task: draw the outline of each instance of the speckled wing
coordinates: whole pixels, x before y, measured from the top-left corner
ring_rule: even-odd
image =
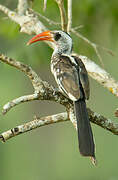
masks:
[[[80,89],[79,78],[78,71],[75,65],[76,64],[74,64],[70,61],[69,57],[65,56],[60,56],[59,61],[55,64],[54,69],[54,70],[56,73],[56,80],[59,86],[60,90],[64,92],[71,100],[75,101],[83,97],[83,95]]]
[[[82,85],[83,91],[84,89],[85,98],[88,99],[89,99],[90,94],[90,90],[89,83],[88,74],[84,64],[83,63],[81,59],[76,56],[72,56],[75,60],[78,65],[79,69],[79,75],[80,81]]]

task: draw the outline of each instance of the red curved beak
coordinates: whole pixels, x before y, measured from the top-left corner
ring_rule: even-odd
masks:
[[[54,42],[51,32],[52,31],[47,31],[43,32],[35,36],[31,39],[28,41],[27,45],[29,45],[33,43],[38,41],[42,41],[47,40],[45,41],[50,41]]]

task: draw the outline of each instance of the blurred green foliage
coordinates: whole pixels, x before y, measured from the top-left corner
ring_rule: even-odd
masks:
[[[36,180],[56,180],[75,180],[79,179],[90,180],[118,180],[117,161],[118,141],[117,137],[99,127],[93,125],[93,130],[96,142],[96,154],[98,161],[98,167],[93,167],[88,158],[81,157],[78,151],[77,135],[71,123],[62,123],[41,128],[10,140],[4,144],[0,144],[0,176],[1,180],[19,180],[23,179]],[[99,48],[106,70],[109,72],[118,80],[118,63],[117,59],[118,37],[118,0],[83,0],[73,0],[73,27],[80,25],[85,26],[78,31],[92,41],[96,43],[111,49],[116,53],[114,58]],[[26,46],[26,42],[32,37],[30,35],[19,33],[19,25],[12,22],[0,11],[0,52],[32,66],[41,76],[45,80],[49,81],[50,83],[55,84],[49,67],[52,50],[44,43],[38,43],[29,47]],[[45,115],[57,113],[64,111],[63,107],[55,103],[44,101],[46,102],[35,102],[22,104],[12,110],[6,116],[0,115],[0,133],[15,126],[31,120],[34,115],[44,116]],[[33,90],[29,80],[24,75],[24,74],[11,67],[0,62],[0,81],[1,85],[0,92],[0,105],[1,109],[4,104],[10,100],[25,94],[30,94]],[[91,97],[87,105],[94,110],[117,122],[117,120],[113,114],[118,105],[117,99],[95,81],[90,78],[91,90]],[[49,0],[47,2],[47,8],[45,12],[43,12],[43,0],[34,0],[33,7],[34,10],[55,21],[59,22],[60,20],[58,8],[55,1]],[[82,40],[77,38],[72,34],[74,45],[74,50],[79,53],[87,56],[99,64],[100,63],[92,47]],[[8,7],[13,10],[17,10],[17,1],[9,0],[1,0],[0,3]],[[42,19],[45,25],[50,29],[60,29],[60,27],[50,25]],[[65,1],[65,8],[67,1]]]

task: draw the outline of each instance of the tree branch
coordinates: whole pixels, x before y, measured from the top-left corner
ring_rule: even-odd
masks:
[[[43,92],[43,82],[39,76],[37,75],[35,71],[33,71],[33,69],[27,65],[24,64],[20,62],[8,57],[3,54],[0,54],[0,60],[5,63],[16,68],[21,71],[25,73],[28,77],[32,83],[32,84],[34,88],[36,93],[37,92],[38,94],[39,90],[41,92]]]
[[[66,18],[66,14],[64,6],[64,0],[55,0],[57,3],[60,11],[61,21],[62,30],[66,32],[67,32],[67,27]]]
[[[43,9],[45,12],[47,5],[47,0],[44,0],[44,5]]]
[[[22,103],[31,101],[38,100],[38,98],[39,94],[35,93],[34,94],[23,96],[22,96],[11,101],[4,105],[3,108],[2,113],[5,114],[11,109],[17,105],[21,104]]]
[[[3,107],[3,114],[4,114],[10,110],[10,109],[19,104],[25,102],[42,99],[48,100],[52,100],[64,105],[67,106],[68,102],[70,103],[72,101],[70,101],[62,95],[46,82],[42,81],[40,77],[34,72],[32,68],[20,62],[6,56],[2,54],[0,54],[0,61],[1,61],[14,67],[25,73],[31,81],[34,88],[34,94],[20,97],[9,102]],[[79,58],[81,58],[85,65],[87,69],[90,76],[93,77],[93,75],[95,80],[96,80],[105,87],[112,93],[117,96],[118,96],[118,84],[107,72],[102,69],[97,65],[93,62],[90,61],[87,57],[83,56],[79,56]],[[75,54],[76,56],[78,55],[76,54]]]
[[[29,122],[22,125],[16,126],[16,127],[11,129],[7,131],[2,133],[0,136],[0,140],[4,142],[5,142],[9,139],[16,136],[27,132],[40,127],[47,125],[56,123],[61,122],[69,121],[68,115],[67,112],[63,112],[55,115],[48,116],[40,118],[38,117],[34,117],[34,120]],[[118,123],[115,123],[109,119],[106,118],[94,112],[89,109],[88,108],[89,117],[91,122],[98,125],[103,128],[111,132],[116,135],[118,135]],[[76,121],[74,125],[76,128]]]
[[[114,56],[114,54],[110,49],[106,48],[103,47],[99,45],[92,42],[84,36],[78,32],[77,32],[75,28],[71,28],[71,32],[75,34],[76,36],[80,38],[86,42],[91,46],[92,46],[96,53],[96,54],[98,57],[103,67],[104,67],[104,66],[101,55],[100,54],[98,50],[98,47],[101,48],[111,55]]]
[[[67,27],[67,31],[69,34],[71,29],[72,23],[72,0],[68,0],[68,22]]]
[[[49,25],[59,25],[60,27],[61,23],[60,22],[56,22],[50,19],[45,16],[44,16],[38,12],[33,12],[31,8],[30,11],[31,11],[37,15],[38,16],[45,20],[47,22],[48,22]]]
[[[40,95],[41,96],[35,96],[35,92],[33,95],[23,96],[12,101],[5,105],[3,109],[4,109],[4,113],[16,105],[17,105],[23,102],[34,100],[40,100],[38,99],[55,101],[57,102],[64,105],[67,109],[68,115],[66,114],[67,119],[70,119],[75,127],[76,127],[76,120],[74,114],[73,104],[72,101],[71,101],[65,97],[59,92],[54,90],[54,88],[48,84],[48,83],[41,80],[40,77],[37,77],[37,74],[29,67],[17,61],[17,62],[14,60],[3,55],[0,55],[0,60],[14,67],[15,67],[23,72],[28,76],[32,83],[35,88],[36,86],[36,91],[37,89]],[[92,110],[88,109],[89,117],[92,122],[112,132],[113,133],[118,135],[118,124],[113,123],[112,121],[98,114],[93,112]],[[34,122],[38,123],[37,122],[37,121],[32,122],[26,123],[26,127],[25,125],[21,125],[20,128],[23,126],[24,128],[23,132],[20,131],[14,132],[17,128],[14,130],[13,129],[4,134],[4,132],[1,136],[2,139],[4,140],[8,139],[13,136],[17,136],[16,135],[24,132],[29,131],[33,129],[33,127],[36,128],[40,126],[40,122],[39,123],[34,125]],[[85,64],[86,64],[86,60],[88,64],[88,59],[82,57]],[[103,78],[105,72],[101,72],[99,75]],[[62,121],[65,121],[65,114],[64,116],[64,120],[62,117]],[[30,126],[28,125],[31,125],[29,130],[26,128]],[[47,122],[46,120],[43,125],[47,124]],[[52,122],[53,124],[54,122],[52,121],[50,121],[49,124]],[[98,68],[100,67],[94,67],[94,69]],[[106,74],[106,78],[107,78],[108,74]],[[42,118],[38,120],[40,121],[41,120]],[[95,64],[94,62],[94,66],[96,66]],[[56,116],[54,117],[58,117],[60,116]],[[98,74],[97,77],[98,79]]]
[[[48,116],[40,118],[38,117],[34,117],[34,120],[29,122],[22,125],[20,125],[3,133],[0,135],[0,139],[4,142],[11,138],[24,133],[28,131],[30,131],[39,127],[46,126],[44,125],[53,124],[59,122],[67,121],[69,120],[67,116],[67,113],[59,113],[61,114],[51,115],[53,116]]]
[[[41,79],[32,68],[24,64],[19,61],[17,61],[2,54],[0,54],[0,61],[4,62],[5,63],[16,68],[21,71],[24,72],[31,82],[34,88],[34,94],[20,97],[9,102],[5,105],[4,104],[3,110],[3,114],[4,114],[10,110],[10,109],[19,104],[25,102],[36,100],[48,100],[55,101],[67,107],[68,107],[68,103],[72,104],[71,100],[68,99],[64,96],[58,91],[56,90],[45,81],[42,81]]]
[[[21,28],[20,32],[24,32],[28,34],[37,34],[43,31],[47,30],[47,29],[38,18],[33,11],[29,11],[28,15],[26,16],[20,16],[16,13],[1,5],[0,6],[0,10],[4,12],[10,19],[19,24],[20,24]],[[101,84],[105,87],[113,94],[118,97],[118,83],[111,77],[109,73],[108,73],[103,69],[99,66],[94,63],[94,62],[90,60],[85,56],[83,56],[76,54],[76,55],[80,57],[85,64],[87,70],[90,76]],[[52,44],[50,43],[48,43],[49,46],[53,48],[54,48]]]
[[[59,91],[57,91],[51,86],[46,82],[41,80],[41,79],[32,69],[32,68],[20,62],[7,57],[5,55],[1,54],[0,55],[0,59],[1,61],[14,67],[25,73],[32,83],[32,84],[34,88],[34,94],[26,96],[23,96],[12,101],[8,103],[4,106],[3,111],[5,113],[13,107],[23,102],[35,100],[49,100],[57,102],[65,106],[67,110],[68,114],[68,119],[70,119],[76,128],[76,122],[73,110],[73,105],[72,101],[63,96]],[[21,26],[21,30],[19,31],[29,34],[37,34],[43,31],[47,30],[47,29],[38,18],[36,14],[29,10],[26,15],[22,15],[22,16],[16,13],[1,5],[0,6],[0,10],[4,12],[10,19],[17,23]],[[118,83],[104,70],[86,57],[77,55],[78,56],[82,59],[90,76],[96,80],[105,87],[113,94],[117,96],[118,96]],[[111,120],[108,120],[102,116],[98,115],[92,111],[90,109],[89,111],[89,115],[92,122],[94,122],[100,126],[114,133],[114,134],[118,134],[118,125],[113,123]],[[10,134],[9,137],[14,136],[9,132],[9,130],[7,134]],[[50,42],[49,45],[53,48],[52,44]],[[1,138],[3,137],[3,141],[5,139],[1,134]],[[15,131],[11,130],[14,135]],[[37,126],[35,123],[35,127],[40,127],[38,126]],[[16,129],[16,133],[16,135],[18,131]],[[55,0],[58,1],[60,0]],[[9,136],[5,135],[4,136]]]
[[[23,15],[27,12],[26,11],[28,8],[29,7],[28,0],[18,0],[18,4],[17,9],[19,15]]]
[[[43,25],[41,21],[38,20],[38,16],[35,15],[37,14],[31,14],[33,13],[29,11],[31,10],[27,11],[26,15],[22,15],[22,16],[13,11],[9,10],[9,9],[2,5],[0,5],[0,10],[6,14],[10,19],[20,25],[21,29],[20,28],[20,32],[26,33],[30,35],[33,34],[37,34],[43,31],[47,30],[47,28]],[[50,44],[51,46],[51,43]]]
[[[115,81],[114,78],[112,78],[110,74],[103,69],[92,61],[87,58],[86,56],[80,56],[82,55],[78,56],[83,62],[84,63],[87,70],[90,76],[106,88],[114,95],[117,97],[118,97],[118,82]]]

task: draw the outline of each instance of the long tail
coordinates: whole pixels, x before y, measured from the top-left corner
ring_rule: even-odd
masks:
[[[90,156],[93,160],[94,162],[95,160],[95,147],[94,142],[93,135],[89,119],[87,110],[85,100],[81,99],[79,100],[74,102],[75,106],[75,113],[77,121],[78,137],[79,143],[79,147],[80,153],[84,156]]]

